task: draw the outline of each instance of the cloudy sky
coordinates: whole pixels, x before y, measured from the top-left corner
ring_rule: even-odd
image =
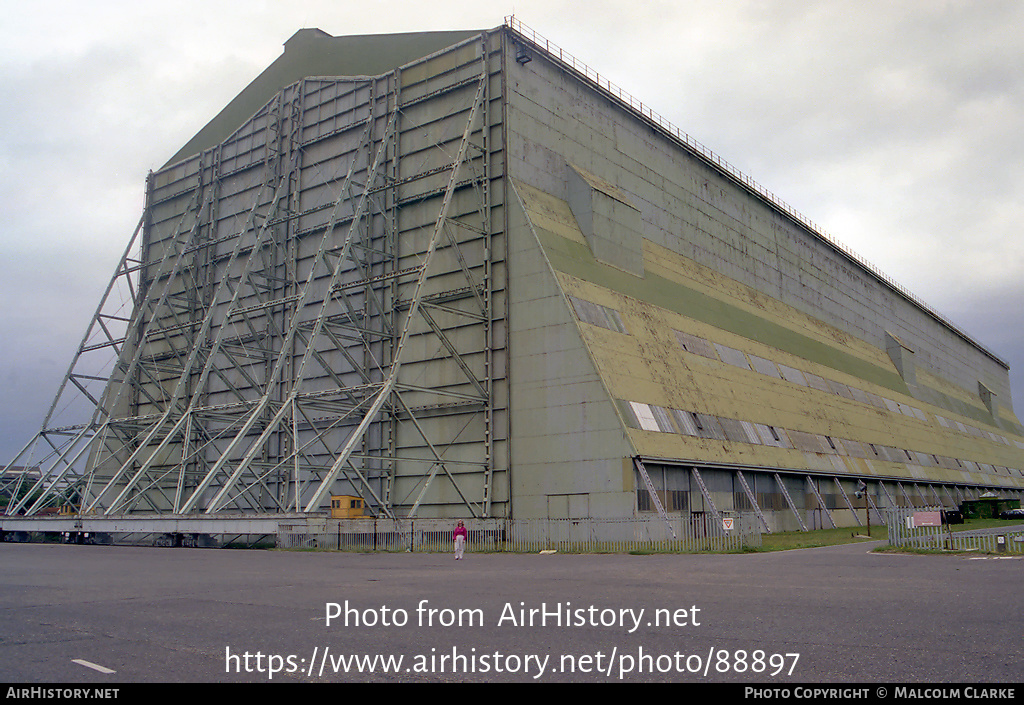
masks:
[[[145,173],[160,166],[283,50],[282,43],[301,27],[318,27],[333,35],[494,28],[510,13],[634,95],[890,275],[1010,363],[1017,404],[1024,403],[1024,169],[1024,4],[1014,0],[836,0],[615,0],[411,1],[362,0],[121,2],[113,0],[0,2],[0,214],[0,463],[6,463],[37,429],[142,211]]]

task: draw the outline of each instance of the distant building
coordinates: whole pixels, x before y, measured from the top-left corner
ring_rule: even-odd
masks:
[[[85,508],[104,513],[327,512],[332,494],[361,499],[367,516],[600,518],[683,512],[695,518],[754,511],[766,531],[856,524],[871,506],[953,504],[991,489],[1019,498],[1024,487],[1024,429],[1013,411],[1007,363],[628,95],[514,21],[488,31],[337,37],[306,28],[287,41],[284,53],[148,181],[146,210],[139,230],[112,282],[131,290],[136,309],[128,321],[105,299],[60,394],[90,390],[81,423],[56,428],[49,417],[39,437],[61,449],[41,483],[82,488]],[[102,350],[118,359],[98,387],[87,361]]]

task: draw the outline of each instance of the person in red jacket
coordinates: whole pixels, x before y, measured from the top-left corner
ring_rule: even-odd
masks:
[[[465,544],[468,534],[466,529],[462,520],[459,520],[454,531],[455,549],[455,560],[461,560],[463,556]]]

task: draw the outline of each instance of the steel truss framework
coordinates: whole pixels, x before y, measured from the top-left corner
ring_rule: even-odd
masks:
[[[483,34],[442,55],[379,77],[305,79],[284,89],[222,145],[149,176],[146,209],[38,434],[11,463],[39,468],[36,480],[26,473],[9,482],[7,514],[34,513],[45,507],[71,503],[84,513],[315,512],[326,507],[332,493],[359,495],[374,515],[413,516],[429,505],[435,515],[499,516],[506,512],[505,466],[496,463],[496,417],[495,330],[503,316],[503,285],[494,274],[502,221],[491,187],[495,161],[491,133],[502,117],[491,113],[493,61],[489,37]],[[58,427],[55,411],[70,405],[84,421]],[[130,315],[117,306],[113,292],[121,290],[131,299]],[[114,359],[104,367],[98,360],[102,353]]]

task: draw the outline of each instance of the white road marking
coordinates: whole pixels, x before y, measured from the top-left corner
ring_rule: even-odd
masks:
[[[107,668],[90,662],[82,659],[73,659],[72,661],[80,665],[93,669],[102,673],[109,674],[115,673],[116,671]]]

